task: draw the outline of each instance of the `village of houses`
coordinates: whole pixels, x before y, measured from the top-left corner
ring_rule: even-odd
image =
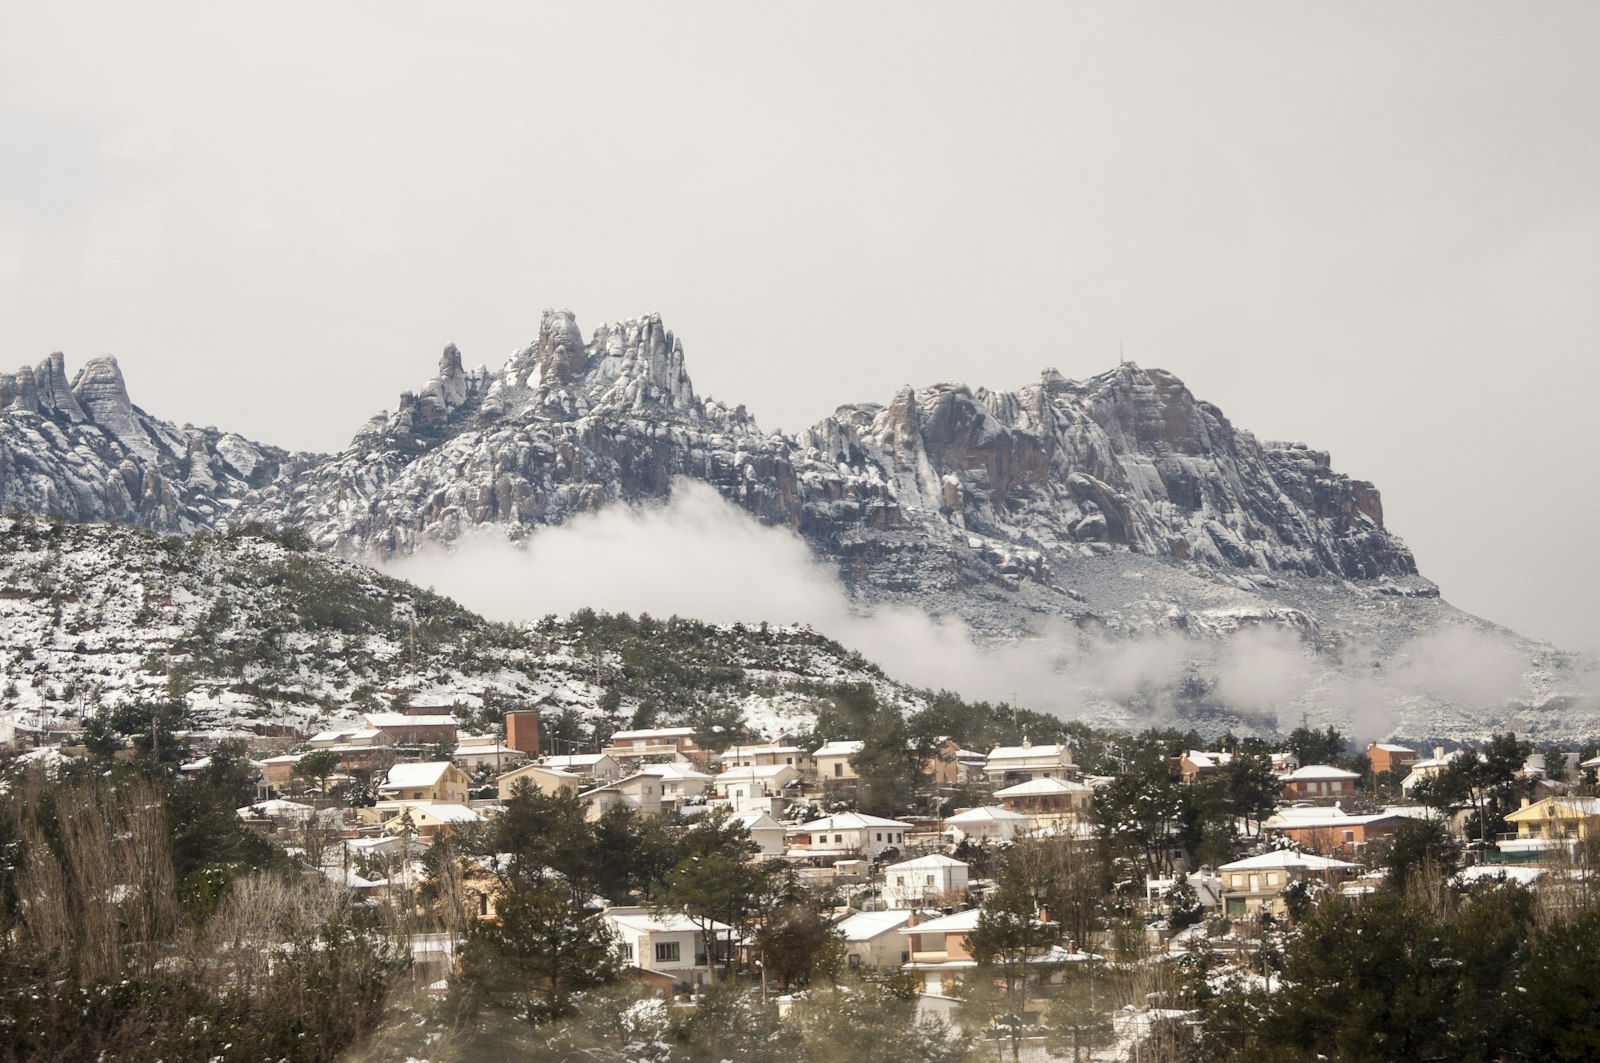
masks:
[[[249,825],[291,843],[311,823],[339,844],[318,847],[314,869],[368,899],[416,888],[425,872],[419,856],[443,836],[495,817],[520,782],[539,792],[574,794],[592,820],[619,804],[646,816],[696,817],[720,811],[748,831],[754,861],[786,861],[802,882],[852,898],[833,914],[849,968],[912,978],[924,1012],[957,1021],[964,982],[977,966],[968,939],[978,924],[988,883],[952,854],[972,846],[1001,848],[1019,838],[1044,837],[1088,845],[1096,838],[1095,792],[1113,780],[1081,773],[1066,743],[1030,743],[972,752],[947,741],[922,767],[930,793],[979,793],[983,800],[942,815],[886,818],[853,810],[858,740],[840,739],[807,750],[785,737],[711,752],[697,745],[692,727],[619,731],[598,751],[555,755],[543,752],[537,711],[507,712],[501,734],[464,735],[448,712],[421,710],[368,714],[360,727],[315,734],[292,752],[257,761],[259,802],[238,811]],[[1390,743],[1372,743],[1365,752],[1373,773],[1400,779],[1401,801],[1357,814],[1348,810],[1362,776],[1336,766],[1298,763],[1286,752],[1270,757],[1281,795],[1274,812],[1256,824],[1239,823],[1238,860],[1196,867],[1181,849],[1166,854],[1173,875],[1143,882],[1151,954],[1168,959],[1223,919],[1244,931],[1206,942],[1206,948],[1234,948],[1247,968],[1253,927],[1286,917],[1285,891],[1306,879],[1355,899],[1374,889],[1383,872],[1364,863],[1366,850],[1408,820],[1440,815],[1406,799],[1416,785],[1471,751],[1419,751]],[[1524,766],[1532,797],[1505,818],[1514,828],[1461,873],[1533,882],[1550,866],[1562,866],[1600,820],[1600,799],[1569,796],[1563,777],[1600,768],[1600,759],[1548,767],[1535,755]],[[628,976],[667,1000],[689,1001],[709,977],[703,925],[633,901],[603,908]],[[418,985],[443,987],[457,958],[451,935],[427,934],[412,943]],[[1127,1007],[1114,1018],[1125,1027],[1100,1058],[1119,1059],[1155,1018],[1183,1020],[1183,1012]],[[1181,874],[1208,920],[1175,933],[1157,916]],[[341,807],[325,800],[330,781],[351,772],[372,772],[378,799],[368,807]],[[1230,752],[1186,750],[1173,766],[1186,785],[1201,782],[1228,766]],[[306,756],[321,752],[337,755],[332,775],[313,782],[296,769]],[[481,919],[494,918],[493,891],[479,886],[463,903]],[[1068,942],[1066,959],[1091,957],[1106,941]],[[797,819],[794,810],[833,810]]]

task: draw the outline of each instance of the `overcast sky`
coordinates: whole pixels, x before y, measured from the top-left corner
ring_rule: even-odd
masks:
[[[138,404],[166,419],[215,424],[291,448],[340,448],[369,416],[427,378],[447,341],[492,367],[533,336],[544,307],[571,306],[583,327],[657,310],[684,341],[698,392],[745,404],[766,428],[798,429],[847,401],[887,400],[898,385],[954,379],[1012,389],[1051,366],[1081,378],[1129,360],[1174,371],[1242,428],[1331,450],[1336,468],[1380,485],[1389,521],[1455,604],[1568,647],[1600,651],[1600,571],[1591,537],[1600,509],[1593,455],[1600,306],[1600,6],[1593,3],[753,4],[74,3],[0,0],[0,366],[116,354]]]

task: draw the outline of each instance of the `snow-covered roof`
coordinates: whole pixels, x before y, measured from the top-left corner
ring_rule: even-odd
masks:
[[[670,912],[656,912],[650,909],[635,907],[613,907],[602,913],[603,917],[626,929],[645,934],[658,933],[680,933],[699,932],[702,927],[682,913]],[[709,928],[714,932],[732,930],[728,925],[712,921]]]
[[[1380,813],[1356,816],[1350,816],[1337,809],[1320,809],[1321,816],[1299,816],[1282,819],[1275,815],[1262,824],[1264,828],[1279,830],[1307,830],[1350,828],[1389,820],[1410,818],[1392,813]]]
[[[1360,776],[1356,773],[1328,765],[1305,765],[1284,777],[1286,781],[1326,780],[1347,779],[1354,780]]]
[[[755,765],[729,768],[720,773],[715,779],[719,784],[736,781],[772,779],[786,772],[798,776],[798,771],[791,765],[774,764],[770,765]],[[699,775],[700,778],[710,778],[709,776]]]
[[[833,815],[803,824],[798,829],[804,831],[824,831],[847,830],[881,827],[904,829],[911,829],[912,825],[896,820],[882,818],[855,812],[847,812]]]
[[[950,816],[945,819],[946,825],[962,826],[986,822],[1026,822],[1027,816],[998,806],[978,806]]]
[[[698,771],[687,765],[677,763],[643,764],[636,774],[645,775],[653,775],[665,780],[692,781],[697,780],[708,781],[712,779],[711,775]]]
[[[736,823],[751,831],[758,829],[768,830],[775,829],[786,829],[766,812],[756,809],[733,814],[729,818],[729,823]]]
[[[1278,850],[1221,865],[1217,871],[1222,872],[1273,869],[1295,869],[1316,871],[1357,868],[1361,865],[1315,855],[1295,852],[1291,850]]]
[[[841,740],[827,742],[813,753],[815,757],[853,756],[859,754],[864,747],[864,742],[859,740]]]
[[[673,727],[671,728],[641,729],[637,730],[619,731],[612,734],[610,742],[633,741],[642,739],[691,737],[694,733],[694,727]]]
[[[423,727],[457,726],[458,722],[454,716],[437,714],[409,714],[394,712],[365,713],[363,717],[372,729]]]
[[[1559,806],[1581,816],[1600,816],[1600,798],[1556,796],[1543,799],[1509,813],[1504,818],[1514,822],[1524,820],[1545,818],[1552,815],[1551,808]]]
[[[981,910],[975,908],[923,922],[913,927],[907,926],[901,933],[959,933],[970,932],[976,928]]]
[[[1338,806],[1326,807],[1310,805],[1292,805],[1278,808],[1265,823],[1273,826],[1275,822],[1290,823],[1316,821],[1333,818],[1346,818],[1347,814]]]
[[[238,815],[245,817],[256,815],[271,817],[305,818],[311,815],[314,810],[311,805],[280,799],[271,799],[249,806],[237,809]]]
[[[968,863],[938,854],[932,854],[900,862],[889,866],[885,871],[911,871],[939,869],[954,867],[968,868]]]
[[[1231,763],[1234,755],[1230,752],[1224,752],[1188,750],[1182,756],[1197,767],[1222,767]]]
[[[994,797],[1015,797],[1057,795],[1072,793],[1088,793],[1093,789],[1086,784],[1074,781],[1051,778],[1039,778],[995,791]]]
[[[452,756],[458,757],[514,756],[523,757],[527,755],[522,751],[496,744],[492,745],[458,745]]]
[[[447,823],[476,822],[482,819],[478,812],[465,805],[454,803],[434,803],[430,804],[410,806],[413,816],[419,816]]]
[[[604,760],[613,760],[608,754],[598,753],[546,756],[541,760],[546,767],[567,768],[573,768],[592,767]]]
[[[427,787],[437,784],[446,771],[453,766],[450,761],[440,762],[406,763],[397,764],[390,768],[386,782],[379,789],[402,787]]]
[[[1028,745],[1009,747],[996,747],[986,756],[989,762],[1012,760],[1031,760],[1057,758],[1064,764],[1070,764],[1070,747],[1058,744]]]
[[[872,940],[882,934],[896,930],[904,926],[909,920],[912,913],[906,909],[888,911],[855,913],[835,925],[846,942],[863,942]]]
[[[1394,744],[1384,743],[1374,743],[1373,748],[1385,751],[1391,753],[1410,753],[1414,754],[1416,751],[1408,747]]]
[[[497,779],[503,781],[508,779],[514,781],[519,778],[523,778],[537,774],[554,777],[559,781],[582,782],[583,776],[553,767],[546,763],[533,763],[520,765],[499,775]]]

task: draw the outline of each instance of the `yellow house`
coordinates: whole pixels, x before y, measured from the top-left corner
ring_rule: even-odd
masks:
[[[1218,869],[1223,885],[1224,914],[1231,917],[1241,917],[1261,912],[1283,917],[1287,910],[1281,895],[1290,882],[1313,877],[1333,886],[1360,869],[1360,865],[1329,858],[1286,850],[1278,850],[1222,865]]]
[[[842,740],[829,742],[818,748],[813,755],[817,779],[824,791],[853,788],[859,784],[859,778],[850,760],[862,751],[864,744],[861,740]]]
[[[471,778],[451,761],[397,764],[392,767],[386,780],[379,788],[380,800],[412,802],[467,803]]]
[[[566,792],[576,796],[583,778],[575,774],[535,764],[529,764],[503,774],[496,780],[499,799],[503,801],[510,799],[514,786],[518,780],[526,779],[536,791],[548,794]]]
[[[1505,816],[1507,822],[1516,826],[1518,840],[1585,840],[1600,831],[1600,798],[1562,797],[1550,797],[1530,804],[1525,798],[1520,809]]]

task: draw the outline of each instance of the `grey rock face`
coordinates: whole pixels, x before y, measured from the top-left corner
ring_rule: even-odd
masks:
[[[467,369],[453,344],[442,353],[437,375],[366,424],[341,454],[294,456],[229,435],[156,421],[132,405],[114,359],[91,359],[67,389],[60,355],[0,380],[0,504],[185,532],[249,520],[305,526],[326,548],[349,555],[404,553],[479,526],[500,526],[513,538],[613,502],[644,504],[665,500],[678,477],[703,481],[758,519],[798,531],[862,601],[908,600],[994,628],[1015,625],[1017,615],[1079,616],[1085,611],[1062,580],[1082,559],[1122,552],[1164,560],[1202,573],[1403,581],[1406,594],[1432,594],[1402,542],[1385,530],[1377,488],[1334,472],[1325,452],[1256,440],[1166,372],[1127,365],[1082,382],[1049,371],[1015,392],[994,392],[953,384],[901,389],[887,404],[848,405],[794,437],[762,432],[744,409],[699,399],[687,374],[683,347],[656,315],[601,326],[585,342],[570,311],[546,311],[535,339],[497,370]],[[997,596],[1018,608],[992,612]]]
[[[276,477],[289,455],[212,428],[178,427],[151,417],[131,403],[120,369],[113,357],[90,359],[68,385],[62,354],[55,353],[35,368],[0,375],[0,507],[61,516],[78,521],[113,521],[168,532],[187,533],[224,524],[244,494]]]

